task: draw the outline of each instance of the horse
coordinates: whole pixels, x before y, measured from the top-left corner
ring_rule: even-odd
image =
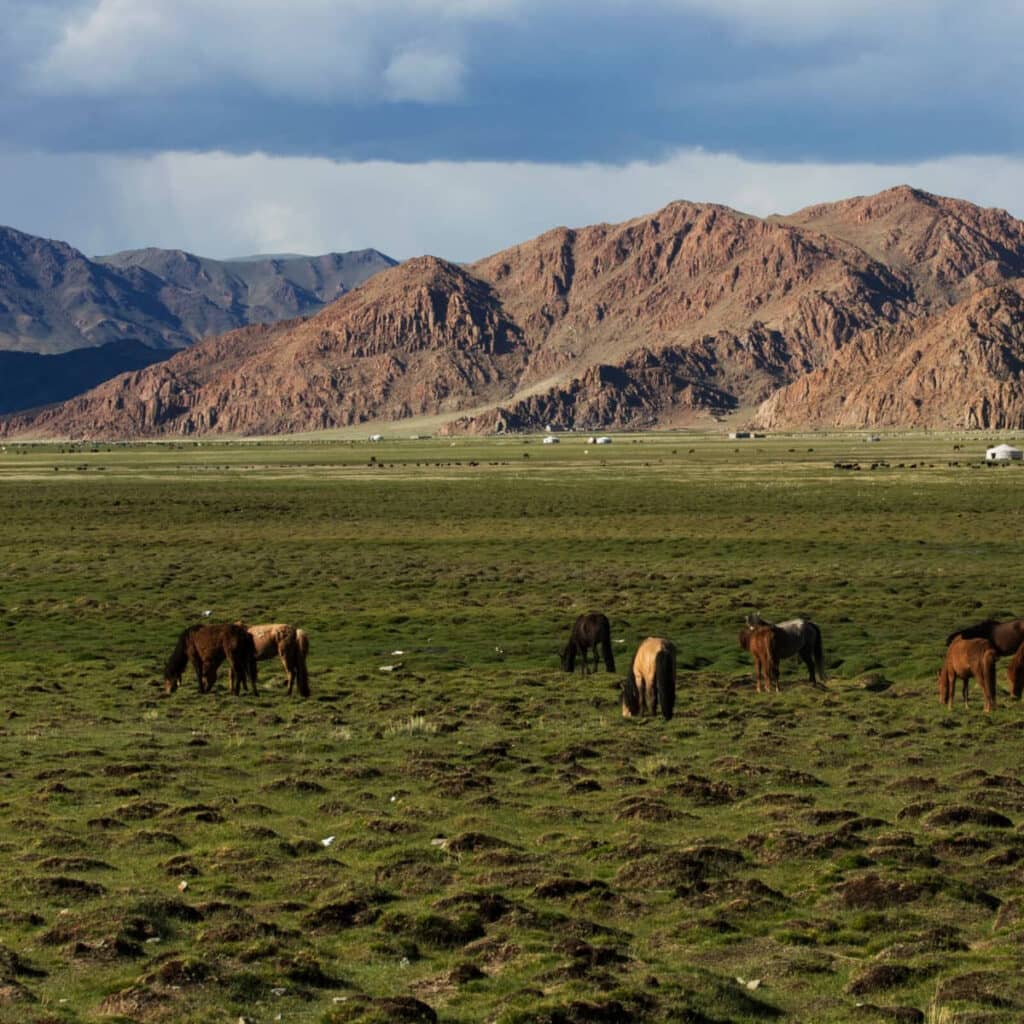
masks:
[[[952,709],[957,678],[963,679],[963,699],[966,704],[968,681],[972,676],[977,679],[982,689],[986,713],[991,713],[996,704],[995,667],[997,652],[995,646],[986,639],[978,637],[967,638],[956,636],[950,644],[938,676],[938,693],[940,702]]]
[[[773,683],[776,692],[780,691],[779,680],[780,676],[779,667],[780,659],[779,652],[786,635],[779,627],[772,625],[747,625],[739,633],[739,645],[753,655],[755,663],[755,680],[756,692],[761,693],[763,683],[765,692],[771,692]]]
[[[663,718],[667,721],[673,717],[676,688],[676,649],[672,641],[657,637],[648,637],[638,647],[626,680],[622,685],[622,717],[633,717],[642,713],[656,715],[660,709]]]
[[[609,619],[603,613],[591,612],[579,616],[572,627],[569,640],[561,652],[561,666],[563,671],[574,672],[577,655],[581,660],[581,670],[585,675],[590,672],[588,651],[593,650],[593,670],[597,671],[598,666],[599,646],[607,672],[615,672],[615,664],[611,643]]]
[[[764,619],[757,613],[746,615],[746,629],[761,626],[772,626],[781,632],[776,635],[777,646],[777,655],[779,661],[798,655],[807,667],[809,674],[809,681],[812,686],[817,686],[825,681],[825,674],[821,630],[811,619],[800,617],[775,624]]]
[[[248,631],[254,642],[256,660],[265,660],[278,655],[287,674],[287,692],[290,697],[295,687],[301,696],[306,697],[310,696],[310,690],[306,660],[308,653],[308,636],[305,630],[286,623],[251,625],[239,622]]]
[[[1014,700],[1020,700],[1024,689],[1024,643],[1018,649],[1007,669],[1007,678],[1010,685],[1011,694]]]
[[[240,686],[246,686],[251,682],[253,695],[257,695],[257,671],[255,645],[251,636],[242,626],[230,624],[199,624],[189,627],[181,633],[174,649],[165,666],[165,692],[169,694],[176,690],[187,665],[191,663],[195,671],[200,693],[206,693],[212,690],[219,667],[224,661],[228,661],[231,693],[238,696]]]
[[[996,650],[997,656],[1008,656],[1016,653],[1024,641],[1024,619],[1014,619],[1002,622],[992,619],[987,619],[951,633],[946,639],[947,646],[958,637],[966,639],[983,638],[989,641]]]

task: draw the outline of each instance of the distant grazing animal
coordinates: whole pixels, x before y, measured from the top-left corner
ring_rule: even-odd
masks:
[[[745,625],[739,635],[740,646],[752,654],[755,664],[755,686],[758,693],[762,692],[762,683],[765,692],[771,692],[773,685],[776,692],[779,692],[780,664],[779,650],[785,636],[778,627],[771,625]]]
[[[599,648],[608,672],[615,672],[615,665],[611,642],[609,620],[603,613],[592,612],[579,615],[572,627],[569,640],[561,652],[561,666],[564,672],[574,672],[576,658],[580,657],[582,674],[588,674],[590,670],[588,651],[593,651],[593,670],[597,671],[598,666]]]
[[[957,636],[965,639],[978,638],[987,639],[995,648],[998,656],[1006,656],[1015,654],[1024,642],[1024,619],[1014,619],[1002,622],[992,619],[988,619],[958,630],[950,634],[946,639],[947,647]]]
[[[228,661],[231,693],[238,695],[240,687],[251,683],[253,695],[257,694],[257,670],[255,646],[252,638],[246,629],[236,624],[193,625],[182,632],[165,667],[165,690],[168,694],[177,689],[186,667],[191,663],[195,670],[201,694],[211,691],[215,682],[218,669],[224,661]]]
[[[746,627],[772,626],[781,632],[776,635],[778,661],[798,655],[808,668],[810,685],[817,686],[825,681],[825,674],[821,630],[814,622],[807,618],[796,618],[775,624],[766,620],[756,613],[746,615]]]
[[[676,648],[672,642],[663,638],[649,637],[639,645],[627,677],[622,686],[622,717],[633,717],[640,714],[657,714],[659,710],[666,721],[673,717],[676,688]]]
[[[996,704],[995,666],[997,655],[996,648],[986,639],[977,637],[971,638],[955,637],[948,647],[944,662],[938,676],[938,691],[940,703],[952,708],[955,694],[955,686],[957,678],[963,679],[963,699],[966,704],[968,680],[972,677],[977,679],[983,691],[985,713],[991,713]]]
[[[290,697],[295,687],[301,696],[310,697],[310,691],[307,666],[308,644],[308,635],[304,630],[287,623],[252,625],[237,623],[247,629],[255,644],[255,655],[257,660],[265,660],[278,655],[287,674],[287,692]]]
[[[1024,689],[1024,643],[1018,649],[1007,670],[1007,678],[1010,685],[1011,694],[1014,700],[1020,700]]]

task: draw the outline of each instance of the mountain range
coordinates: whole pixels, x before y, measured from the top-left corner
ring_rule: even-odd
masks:
[[[156,365],[132,371],[58,406],[6,418],[0,429],[10,435],[125,437],[214,433],[270,434],[440,414],[449,431],[487,432],[552,426],[565,429],[651,428],[729,422],[765,428],[921,426],[949,428],[1024,427],[1024,223],[1001,211],[900,186],[875,195],[811,207],[793,214],[759,218],[716,205],[679,202],[621,224],[558,229],[466,266],[424,256],[384,270],[310,316],[239,329],[204,340]]]
[[[313,313],[395,261],[374,250],[318,256],[254,257],[221,262],[177,250],[143,249],[90,259],[69,245],[0,226],[0,413],[67,398],[119,373],[154,363],[197,341],[251,323],[270,322]]]

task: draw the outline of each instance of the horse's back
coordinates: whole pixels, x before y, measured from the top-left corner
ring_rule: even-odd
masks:
[[[635,677],[646,682],[653,682],[655,673],[658,655],[662,654],[670,656],[674,671],[675,661],[675,646],[671,641],[660,637],[648,637],[640,643],[634,656],[632,668]]]

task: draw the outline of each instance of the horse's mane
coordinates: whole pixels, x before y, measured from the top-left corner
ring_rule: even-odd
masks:
[[[966,639],[977,638],[990,638],[992,630],[1000,624],[997,620],[991,619],[987,619],[955,631],[948,636],[945,642],[947,646],[959,637]]]

